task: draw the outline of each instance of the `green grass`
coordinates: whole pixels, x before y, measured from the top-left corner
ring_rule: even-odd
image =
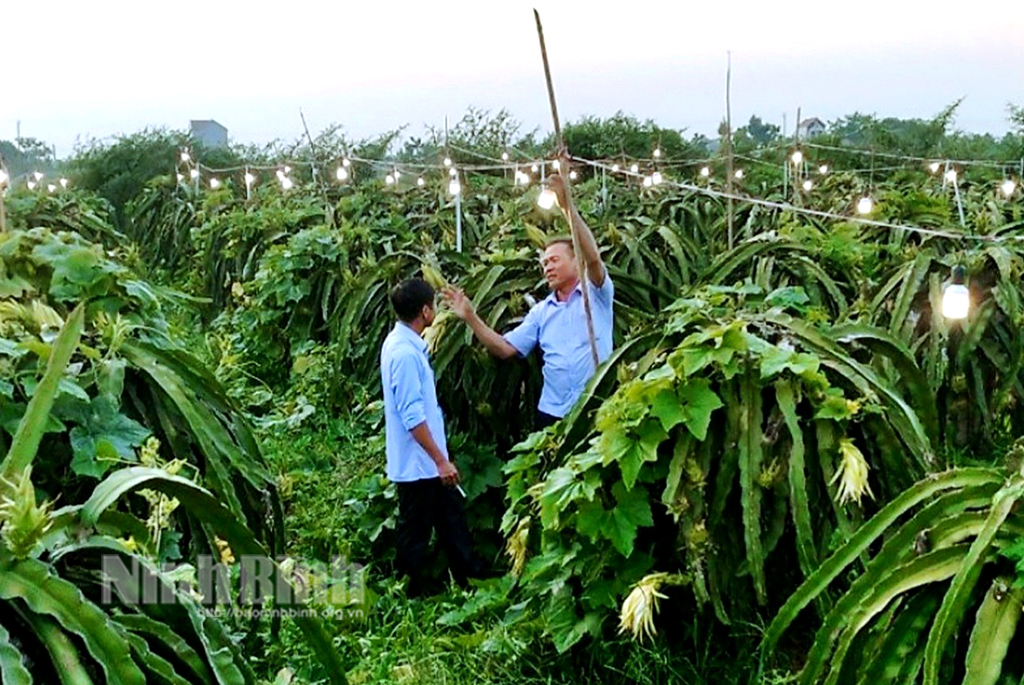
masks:
[[[708,617],[662,615],[658,623],[670,627],[672,650],[661,640],[642,646],[624,638],[612,637],[610,616],[608,639],[586,642],[560,656],[545,637],[538,619],[509,620],[501,603],[489,608],[486,592],[475,596],[450,586],[444,594],[421,600],[406,599],[402,580],[394,577],[390,532],[397,506],[392,490],[384,486],[383,438],[379,407],[372,405],[343,418],[311,418],[291,431],[264,430],[264,446],[271,464],[281,477],[290,555],[325,560],[335,553],[367,565],[367,586],[374,603],[365,619],[334,623],[331,627],[339,650],[351,665],[349,675],[352,684],[390,683],[515,684],[557,685],[583,682],[610,685],[670,683],[747,683],[756,668],[757,629],[724,629]],[[320,681],[319,668],[294,625],[286,620],[279,635],[261,635],[265,647],[256,669],[270,682],[281,667],[293,670],[296,683]],[[475,600],[482,608],[463,620],[443,622]],[[505,581],[498,579],[483,584],[492,588]]]

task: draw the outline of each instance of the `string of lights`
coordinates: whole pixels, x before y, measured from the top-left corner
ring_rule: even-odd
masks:
[[[647,187],[664,184],[698,194],[787,211],[823,219],[850,222],[876,227],[956,240],[974,240],[991,243],[1024,240],[1024,236],[997,236],[940,230],[911,225],[891,223],[863,216],[851,216],[810,208],[797,206],[787,202],[778,202],[720,190],[707,186],[700,186],[664,178],[654,178],[654,174],[646,175],[629,170],[614,169],[601,162],[573,156],[574,161],[594,168],[638,179]],[[873,204],[863,203],[870,197],[862,197],[858,202],[858,210],[860,214],[869,214],[873,209]]]

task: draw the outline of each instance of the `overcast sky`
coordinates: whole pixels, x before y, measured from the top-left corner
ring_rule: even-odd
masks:
[[[905,117],[929,117],[960,96],[966,96],[956,121],[960,129],[1001,134],[1007,130],[1006,102],[1024,103],[1024,12],[1021,0],[978,0],[974,3],[909,0],[783,3],[745,0],[656,2],[478,1],[365,2],[293,0],[234,2],[0,0],[0,48],[5,56],[0,94],[0,139],[14,138],[19,119],[22,134],[54,142],[61,157],[71,152],[77,138],[104,137],[152,126],[187,129],[189,119],[213,118],[226,125],[234,142],[290,141],[301,135],[300,106],[314,132],[335,121],[358,138],[408,123],[412,134],[460,115],[471,105],[492,110],[507,107],[527,128],[551,126],[531,6],[541,10],[562,118],[572,120],[583,114],[607,116],[619,110],[669,126],[712,135],[723,116],[726,52],[733,51],[732,108],[736,127],[755,114],[781,125],[785,111],[790,128],[799,105],[803,115],[829,120],[855,111]]]

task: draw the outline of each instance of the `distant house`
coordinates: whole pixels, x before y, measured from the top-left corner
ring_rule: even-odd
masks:
[[[806,119],[799,124],[797,133],[798,139],[809,139],[824,134],[826,130],[825,124],[817,117]]]
[[[228,146],[228,129],[214,120],[190,120],[190,135],[192,139],[208,149],[217,148],[223,148]]]

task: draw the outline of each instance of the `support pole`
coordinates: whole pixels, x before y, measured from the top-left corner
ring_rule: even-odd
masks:
[[[578,229],[574,220],[572,212],[567,211],[567,218],[569,222],[574,251],[577,257],[578,271],[583,282],[582,293],[588,336],[595,369],[599,366],[600,360],[597,346],[590,301],[590,282],[586,266],[579,248]],[[568,157],[563,142],[560,123],[541,21],[538,12],[534,9],[535,18],[549,99],[553,120],[557,148],[560,156]],[[560,167],[560,173],[565,172]]]
[[[731,50],[727,54],[726,97],[726,134],[725,138],[727,159],[726,164],[727,168],[726,189],[728,194],[727,201],[727,245],[729,250],[733,250],[734,242],[734,223],[733,190],[734,168],[731,130]]]
[[[457,252],[461,253],[463,249],[462,246],[463,241],[462,230],[462,204],[461,200],[462,194],[460,181],[460,192],[455,197],[456,227],[456,248]]]

